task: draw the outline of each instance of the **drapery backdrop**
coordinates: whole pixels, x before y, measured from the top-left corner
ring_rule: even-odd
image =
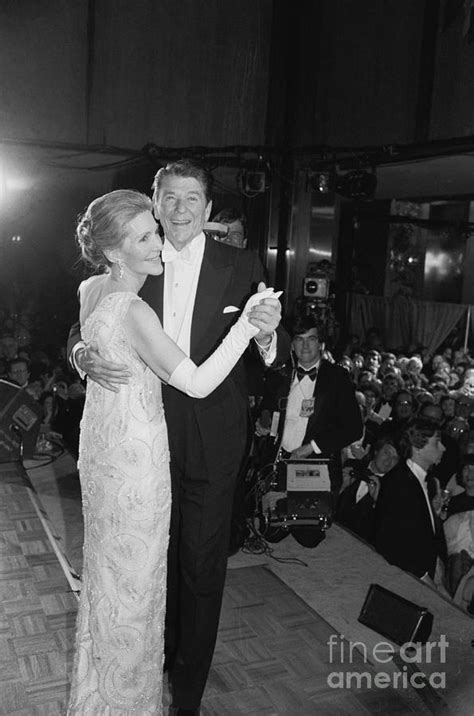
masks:
[[[388,298],[355,294],[350,295],[351,306],[350,321],[350,332],[358,335],[363,342],[368,328],[376,327],[384,337],[384,341],[387,348],[397,348],[402,346],[421,345],[425,346],[429,355],[433,355],[461,319],[468,320],[469,305],[419,301],[400,296]],[[470,314],[472,322],[474,313],[471,308]]]

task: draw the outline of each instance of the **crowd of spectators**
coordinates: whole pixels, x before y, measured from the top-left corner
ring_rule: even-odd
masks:
[[[44,346],[35,340],[34,326],[28,314],[12,317],[2,313],[0,328],[0,379],[25,389],[30,396],[42,407],[42,421],[37,446],[37,453],[49,453],[59,446],[64,446],[76,457],[78,449],[79,427],[85,396],[85,388],[78,376],[68,365],[65,354],[65,346]]]
[[[326,348],[322,357],[344,368],[350,376],[363,421],[363,432],[360,438],[342,450],[341,459],[342,480],[335,493],[335,515],[337,521],[371,544],[389,560],[437,587],[474,615],[474,360],[469,351],[447,348],[429,359],[423,350],[383,351],[378,333],[374,328],[363,343],[353,335],[338,359]],[[418,463],[415,470],[429,502],[437,559],[436,571],[424,574],[409,565],[414,551],[406,540],[406,560],[391,558],[389,550],[383,550],[387,540],[380,525],[388,522],[387,498],[394,504],[396,498],[400,498],[393,525],[399,522],[401,532],[407,524],[411,507],[414,521],[421,520],[416,514],[414,503],[421,493],[407,491],[402,495],[402,479],[406,478],[406,464]],[[426,482],[418,476],[420,464],[427,473]],[[403,544],[403,536],[397,535],[396,546]],[[393,475],[401,475],[400,481],[395,480]],[[379,502],[381,492],[385,499]],[[427,532],[432,531],[429,522]]]
[[[429,359],[419,350],[391,352],[382,349],[377,331],[373,329],[362,346],[357,336],[351,336],[340,358],[336,361],[329,349],[324,349],[322,357],[344,369],[350,377],[362,417],[363,433],[359,439],[341,450],[341,474],[336,497],[336,519],[360,537],[376,546],[376,518],[378,497],[387,475],[410,456],[406,451],[406,434],[416,419],[435,425],[443,447],[441,459],[430,467],[430,498],[436,523],[441,569],[436,576],[438,586],[444,588],[457,603],[474,614],[474,360],[469,351],[446,349]],[[65,354],[65,346],[45,347],[36,342],[28,316],[24,315],[14,320],[3,315],[0,327],[0,378],[25,389],[42,408],[42,421],[37,452],[47,451],[50,443],[61,444],[77,457],[79,430],[85,395],[84,384],[70,367]],[[250,395],[254,418],[258,419],[260,395]],[[259,379],[253,383],[261,387],[266,381]]]

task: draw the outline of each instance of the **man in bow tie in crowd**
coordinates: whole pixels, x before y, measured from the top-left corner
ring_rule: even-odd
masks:
[[[331,363],[322,357],[325,345],[324,327],[312,316],[297,318],[291,327],[293,357],[282,370],[268,374],[256,431],[259,436],[267,436],[260,458],[261,466],[274,462],[279,448],[283,457],[295,460],[322,458],[333,458],[335,467],[332,472],[332,490],[336,495],[340,486],[340,450],[361,437],[363,430],[361,415],[349,374],[341,367]],[[294,537],[299,534],[291,527]]]
[[[172,495],[165,644],[166,661],[172,688],[173,714],[197,714],[210,669],[217,633],[226,570],[232,502],[235,482],[245,455],[248,437],[249,410],[243,365],[240,360],[226,380],[205,399],[196,400],[167,385],[163,385],[163,399],[169,436]],[[184,159],[169,164],[157,172],[154,183],[155,216],[160,221],[164,234],[163,252],[164,274],[147,278],[140,295],[157,313],[166,331],[198,366],[221,342],[251,292],[265,289],[263,268],[257,254],[214,241],[203,229],[210,216],[212,176],[195,161]],[[254,348],[267,366],[284,363],[289,354],[289,337],[280,327],[281,304],[272,296],[259,303],[260,319],[264,327],[254,339]],[[103,360],[91,345],[83,348],[74,359],[89,377],[110,389],[127,380],[126,366],[113,365]]]

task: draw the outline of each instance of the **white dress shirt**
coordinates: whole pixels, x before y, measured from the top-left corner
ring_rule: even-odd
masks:
[[[308,375],[299,380],[296,373],[289,393],[285,417],[285,421],[281,445],[284,450],[291,452],[302,445],[306,431],[309,418],[300,416],[302,401],[305,399],[310,399],[314,397],[314,387],[317,376],[312,380]],[[309,370],[314,367],[319,368],[319,360],[315,365],[304,369]],[[316,443],[312,442],[314,452],[320,453],[319,448],[315,450]]]
[[[180,251],[176,251],[169,241],[165,237],[162,258],[165,264],[163,306],[163,327],[165,332],[176,342],[186,355],[190,356],[191,325],[199,276],[205,247],[205,236],[203,231]]]
[[[417,479],[424,493],[432,525],[433,531],[435,533],[435,523],[432,509],[428,493],[428,488],[425,477],[426,479],[427,472],[421,466],[410,459],[407,459],[406,463],[409,468]]]

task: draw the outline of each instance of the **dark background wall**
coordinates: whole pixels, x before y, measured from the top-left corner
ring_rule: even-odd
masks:
[[[251,245],[265,257],[268,240],[279,246],[280,281],[285,275],[285,249],[291,227],[291,207],[299,201],[295,186],[295,155],[299,171],[306,160],[326,159],[345,147],[344,160],[358,157],[366,145],[380,147],[465,137],[472,151],[474,46],[465,33],[466,17],[461,3],[456,14],[447,18],[448,0],[274,0],[117,0],[4,0],[0,5],[0,196],[0,251],[5,265],[21,264],[21,270],[0,271],[0,283],[4,294],[13,279],[28,283],[40,295],[55,285],[69,287],[71,304],[82,272],[75,267],[77,254],[72,237],[76,216],[93,197],[119,185],[147,189],[157,164],[141,150],[152,142],[161,158],[182,146],[198,156],[207,157],[218,178],[216,210],[227,203],[242,206],[251,219]],[[262,161],[269,171],[270,186],[265,196],[243,197],[237,180],[239,168],[248,161]],[[403,174],[394,168],[387,183],[380,167],[379,184],[385,193],[375,198],[385,200],[404,192]],[[410,195],[425,193],[423,182],[431,177],[410,171]],[[237,146],[231,162],[209,149]],[[23,236],[22,255],[8,242],[14,233]],[[8,189],[6,178],[21,178],[23,189]],[[463,194],[473,194],[472,173],[467,172]]]

